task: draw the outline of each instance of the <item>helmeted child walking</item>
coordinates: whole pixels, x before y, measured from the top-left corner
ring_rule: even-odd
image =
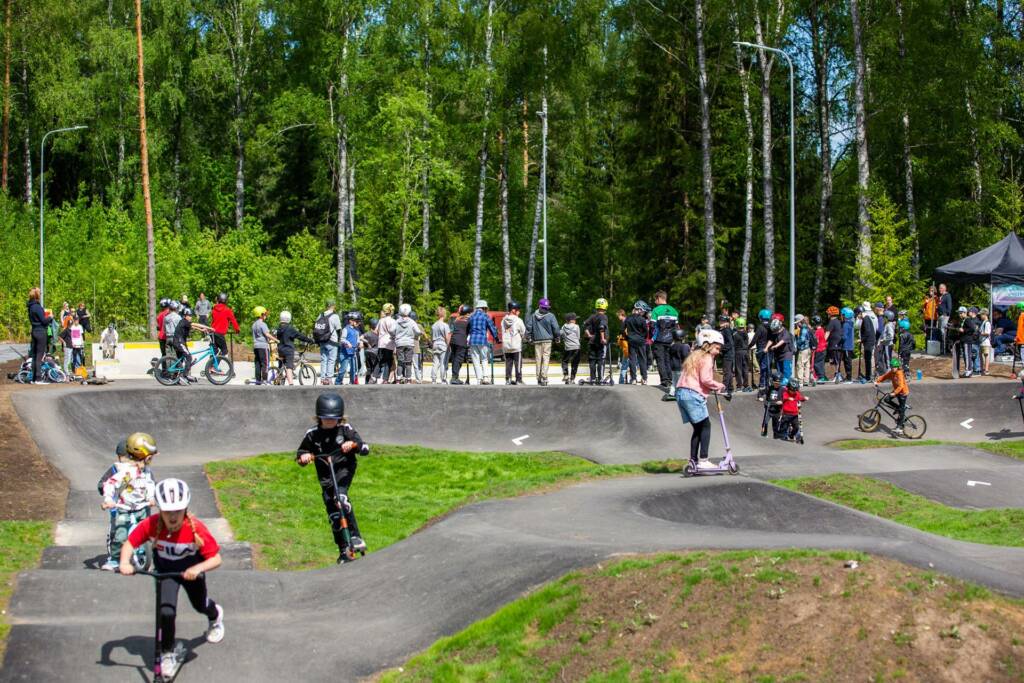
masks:
[[[801,385],[799,380],[794,378],[785,385],[782,394],[781,414],[774,438],[794,441],[803,444],[803,437],[801,427],[801,405],[808,400],[800,391]]]
[[[750,379],[749,354],[749,340],[746,329],[746,318],[739,316],[733,320],[734,329],[730,330],[732,337],[735,361],[736,390],[748,393],[752,391]]]
[[[222,565],[219,545],[204,524],[187,511],[192,497],[187,482],[172,478],[160,481],[156,486],[156,501],[159,512],[144,519],[132,530],[122,548],[119,569],[122,575],[132,575],[136,571],[129,558],[136,548],[147,542],[153,542],[153,558],[156,571],[162,573],[181,572],[179,576],[158,579],[160,610],[161,672],[165,679],[173,678],[183,660],[175,646],[175,626],[179,588],[184,588],[192,607],[208,618],[206,642],[219,643],[225,636],[223,607],[209,598],[205,574]]]
[[[295,341],[299,340],[307,344],[314,344],[313,339],[303,334],[291,324],[292,318],[290,311],[282,310],[279,315],[279,325],[273,333],[278,340],[278,355],[279,363],[284,371],[287,384],[294,385],[295,354]]]
[[[104,479],[101,483],[102,509],[110,511],[110,524],[107,543],[108,558],[100,569],[107,571],[118,571],[122,546],[127,539],[132,528],[151,513],[150,507],[155,505],[155,484],[150,467],[151,459],[158,454],[155,439],[147,433],[135,432],[125,439],[123,451],[119,443],[115,463],[106,471]]]
[[[344,417],[344,402],[341,396],[335,393],[324,393],[317,398],[315,408],[316,427],[308,429],[296,452],[295,460],[302,468],[314,462],[323,500],[335,542],[339,550],[338,564],[348,560],[347,545],[342,524],[344,518],[351,536],[352,549],[357,552],[366,552],[366,544],[362,539],[352,505],[347,496],[356,472],[358,454],[365,454],[368,450],[359,434]],[[335,484],[342,500],[340,511],[334,493]]]
[[[782,399],[782,379],[780,373],[773,371],[771,375],[769,386],[765,398],[765,407],[761,430],[761,436],[766,437],[768,433],[770,423],[772,433],[776,439],[779,431],[779,422],[781,417]]]
[[[575,384],[577,372],[580,359],[580,328],[577,322],[577,315],[573,312],[567,312],[565,316],[565,321],[560,330],[560,335],[563,345],[563,351],[561,364],[562,372],[562,381],[566,384]]]

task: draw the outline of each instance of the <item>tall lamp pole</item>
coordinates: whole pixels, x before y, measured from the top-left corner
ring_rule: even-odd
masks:
[[[39,275],[40,305],[44,300],[44,218],[45,196],[44,191],[45,177],[44,156],[46,139],[51,135],[63,132],[82,130],[88,127],[84,125],[78,125],[76,126],[56,129],[46,132],[42,138],[40,145],[40,181],[39,185],[40,207],[40,222],[39,237],[40,241],[39,254]]]
[[[547,228],[547,181],[546,177],[547,165],[547,145],[548,119],[545,101],[545,108],[542,112],[537,112],[542,121],[542,158],[541,173],[542,201],[542,223],[543,235],[542,239],[543,247],[543,297],[548,298],[548,251]]]
[[[795,256],[795,151],[794,78],[793,64],[789,55],[783,50],[759,44],[742,41],[734,41],[736,45],[747,48],[767,51],[781,55],[787,62],[789,70],[790,112],[790,224],[789,247],[790,251],[789,260],[789,311],[788,324],[792,326],[795,315]]]

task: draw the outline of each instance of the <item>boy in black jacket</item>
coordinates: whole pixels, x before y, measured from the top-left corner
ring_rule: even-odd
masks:
[[[735,359],[736,391],[752,392],[750,385],[749,364],[749,342],[746,330],[746,321],[744,317],[739,317],[734,320],[735,329],[731,330]]]
[[[296,462],[303,467],[314,463],[335,542],[339,549],[338,564],[349,560],[341,522],[343,514],[351,535],[352,550],[356,552],[366,552],[366,545],[361,537],[353,508],[347,497],[357,467],[356,454],[366,454],[370,451],[357,432],[344,418],[344,403],[342,397],[335,393],[320,394],[316,402],[316,412],[317,426],[308,430],[296,452]],[[339,510],[334,495],[335,482],[342,501],[343,510]],[[331,469],[327,457],[333,465],[333,483]]]
[[[684,330],[677,328],[673,332],[673,342],[669,348],[669,359],[672,376],[672,381],[667,394],[662,396],[662,401],[675,401],[676,384],[678,383],[681,372],[682,366],[691,351],[690,346],[684,342],[685,336]]]
[[[589,343],[589,351],[588,358],[590,369],[590,377],[587,384],[602,384],[604,380],[604,373],[606,349],[609,339],[609,328],[606,314],[608,303],[603,297],[596,300],[594,313],[584,322],[584,330]]]
[[[279,326],[273,333],[278,340],[278,350],[279,364],[283,366],[285,370],[287,385],[294,385],[295,351],[295,340],[297,339],[307,344],[314,344],[313,340],[300,332],[291,323],[291,312],[282,310],[279,317]]]

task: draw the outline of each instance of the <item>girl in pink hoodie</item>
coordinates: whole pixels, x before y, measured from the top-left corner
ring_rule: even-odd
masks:
[[[713,466],[708,460],[711,431],[711,425],[707,405],[707,394],[724,390],[724,385],[716,381],[713,375],[715,358],[721,351],[724,341],[720,332],[713,330],[702,330],[697,336],[697,347],[687,358],[683,365],[679,381],[676,386],[676,400],[683,422],[692,424],[693,428],[690,445],[690,460],[694,467],[706,467]]]

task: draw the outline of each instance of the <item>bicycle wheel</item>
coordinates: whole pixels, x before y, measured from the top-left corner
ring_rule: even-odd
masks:
[[[62,369],[55,367],[51,367],[47,369],[47,377],[51,382],[58,383],[64,383],[68,381],[68,378]]]
[[[300,385],[314,385],[317,383],[318,373],[311,364],[306,363],[302,363],[299,370],[299,381]]]
[[[230,358],[224,355],[218,355],[215,357],[211,357],[206,366],[204,372],[210,383],[220,386],[228,383],[234,375],[233,364]]]
[[[903,429],[906,437],[910,439],[920,439],[925,434],[927,427],[925,419],[919,415],[911,415],[906,418]]]
[[[177,384],[181,375],[181,369],[178,360],[175,356],[168,355],[161,358],[153,372],[154,378],[161,384],[165,386],[172,386]]]
[[[861,414],[858,419],[860,429],[864,432],[873,432],[877,430],[881,423],[881,414],[877,409],[873,408]]]
[[[17,373],[16,380],[18,383],[27,384],[31,383],[33,375],[31,370],[22,370]]]

